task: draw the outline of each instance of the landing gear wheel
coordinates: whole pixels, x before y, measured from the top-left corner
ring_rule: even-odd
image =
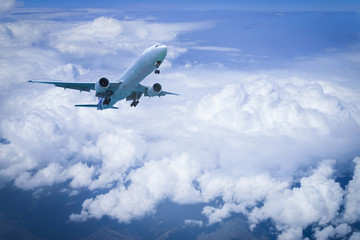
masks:
[[[136,107],[139,103],[139,100],[134,100],[131,104],[130,106],[132,107]]]
[[[154,74],[160,74],[160,70],[156,69],[154,72],[156,73]]]
[[[111,98],[109,97],[110,98],[106,98],[103,103],[104,105],[108,105],[111,101]]]

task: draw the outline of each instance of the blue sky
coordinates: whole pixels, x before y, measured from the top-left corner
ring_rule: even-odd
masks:
[[[243,0],[231,0],[219,1],[215,0],[205,1],[193,1],[189,0],[181,1],[168,1],[164,0],[156,1],[156,3],[138,0],[134,1],[115,1],[111,0],[101,1],[90,1],[80,0],[75,2],[71,1],[61,1],[57,0],[53,1],[43,1],[39,0],[35,1],[25,0],[18,3],[20,4],[24,4],[25,7],[47,7],[86,8],[90,7],[101,8],[112,8],[114,7],[123,8],[127,10],[169,10],[167,9],[176,10],[182,9],[185,10],[214,10],[234,10],[257,11],[359,11],[359,5],[357,1],[326,0],[321,0],[313,1],[309,0],[303,1],[295,1],[277,0],[273,1],[257,0],[253,1]]]
[[[105,236],[134,238],[209,239],[241,239],[244,235],[249,239],[338,239],[359,237],[360,141],[359,49],[360,25],[358,5],[355,1],[224,1],[171,2],[159,1],[155,5],[140,0],[129,3],[108,1],[26,1],[18,2],[7,0],[0,9],[0,67],[2,88],[0,92],[0,195],[0,215],[1,237],[56,239],[79,239],[91,236],[101,239]],[[151,75],[143,81],[144,86],[159,82],[168,91],[180,93],[180,97],[142,98],[137,108],[130,108],[130,102],[118,102],[116,111],[96,111],[74,108],[73,104],[96,103],[96,98],[91,94],[26,83],[30,79],[55,80],[77,82],[94,82],[104,76],[114,82],[143,50],[158,42],[168,45],[168,54],[159,75]]]

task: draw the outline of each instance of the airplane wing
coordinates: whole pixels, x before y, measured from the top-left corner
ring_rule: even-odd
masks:
[[[170,95],[174,95],[179,96],[179,94],[165,91],[161,91],[159,95],[158,94],[159,98],[161,96]],[[145,95],[146,96],[148,96],[146,92]]]
[[[37,81],[29,80],[28,82],[34,83],[38,83],[51,84],[57,87],[60,87],[66,89],[72,89],[81,91],[85,91],[90,92],[90,90],[95,90],[95,83],[89,83],[71,82],[55,82]],[[118,87],[120,83],[110,83],[108,90],[114,92]]]
[[[151,87],[147,87],[143,85],[139,84],[138,85],[134,92],[127,97],[126,100],[128,101],[141,99],[139,98],[143,95],[149,97],[148,90]],[[157,96],[159,97],[167,95],[176,95],[178,96],[180,94],[165,91],[161,91]]]
[[[78,104],[74,106],[76,107],[80,107],[93,108],[99,108],[99,104]],[[112,107],[109,108],[113,109],[118,109],[118,107],[117,107],[112,106]]]

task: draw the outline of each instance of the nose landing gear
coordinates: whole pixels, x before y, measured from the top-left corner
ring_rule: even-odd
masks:
[[[153,72],[156,74],[160,74],[160,70],[157,69],[160,67],[160,66],[162,62],[160,61],[156,61],[155,67],[156,67],[155,71]]]

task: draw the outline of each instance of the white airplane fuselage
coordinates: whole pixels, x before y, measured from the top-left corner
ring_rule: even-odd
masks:
[[[120,76],[119,82],[122,82],[118,89],[111,96],[111,101],[106,105],[101,105],[102,109],[110,108],[119,101],[127,98],[130,94],[134,92],[139,83],[146,77],[157,69],[164,60],[166,56],[167,52],[167,46],[158,44],[145,50],[140,57],[138,57],[134,63]]]
[[[122,74],[118,82],[112,83],[106,78],[104,76],[94,83],[82,82],[69,82],[28,80],[27,82],[49,84],[66,89],[71,89],[89,92],[94,89],[95,93],[95,96],[98,97],[98,104],[76,104],[75,107],[84,107],[97,108],[98,110],[111,109],[119,109],[113,105],[119,101],[125,99],[132,102],[130,106],[135,108],[138,104],[139,100],[142,96],[153,97],[159,97],[167,95],[178,95],[180,94],[164,91],[163,92],[161,84],[155,83],[151,86],[148,87],[140,84],[143,79],[153,72],[156,74],[160,73],[159,68],[166,56],[167,52],[167,47],[164,45],[158,44],[146,49],[126,71]]]

